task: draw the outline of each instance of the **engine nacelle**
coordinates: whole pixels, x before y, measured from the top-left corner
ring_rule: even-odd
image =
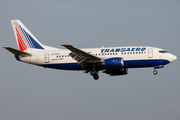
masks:
[[[118,69],[109,69],[103,72],[103,73],[110,74],[110,76],[122,75],[126,75],[128,72],[127,73],[128,69],[129,68],[122,68]]]
[[[115,57],[117,58],[113,58],[105,59],[104,61],[104,65],[106,69],[120,68],[123,68],[124,64],[123,58],[119,57]]]

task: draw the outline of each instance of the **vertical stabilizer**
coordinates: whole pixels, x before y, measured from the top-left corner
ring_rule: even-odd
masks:
[[[29,48],[36,49],[40,49],[44,50],[43,46],[35,37],[23,24],[20,20],[11,20],[11,22],[15,36],[18,46],[20,51],[24,51]]]

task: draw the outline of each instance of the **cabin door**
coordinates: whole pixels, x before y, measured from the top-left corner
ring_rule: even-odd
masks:
[[[45,53],[44,55],[44,59],[45,63],[49,63],[49,53]]]
[[[153,50],[154,49],[150,48],[148,50],[148,56],[149,58],[153,58]]]

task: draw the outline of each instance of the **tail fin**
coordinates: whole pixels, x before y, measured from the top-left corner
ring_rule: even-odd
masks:
[[[11,20],[11,22],[15,36],[18,46],[20,51],[24,51],[28,49],[28,48],[37,49],[44,49],[43,46],[35,37],[23,24],[20,20]]]

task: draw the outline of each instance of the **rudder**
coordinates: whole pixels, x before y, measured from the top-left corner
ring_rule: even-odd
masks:
[[[41,46],[43,46],[35,37],[23,24],[20,20],[11,20],[11,22],[15,36],[18,46],[20,51],[23,51],[29,48],[36,49],[45,49]]]

